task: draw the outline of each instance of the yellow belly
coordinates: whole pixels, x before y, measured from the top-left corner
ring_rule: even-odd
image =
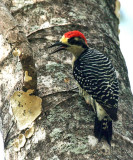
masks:
[[[100,121],[106,116],[110,117],[108,115],[101,105],[96,102],[97,101],[93,99],[91,95],[90,95],[79,86],[79,94],[84,97],[85,100],[87,104],[91,105],[92,106],[94,111],[97,115],[97,116]]]

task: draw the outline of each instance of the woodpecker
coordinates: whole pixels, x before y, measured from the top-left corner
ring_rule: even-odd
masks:
[[[111,145],[112,133],[112,120],[116,121],[118,119],[117,116],[119,89],[118,81],[117,79],[115,70],[110,60],[104,54],[97,50],[88,47],[86,38],[85,37],[81,32],[74,30],[76,31],[70,31],[64,34],[62,38],[57,42],[49,47],[50,48],[58,46],[52,53],[55,53],[59,51],[64,50],[70,51],[73,55],[73,62],[72,66],[73,70],[73,75],[78,84],[79,88],[79,93],[82,94],[86,101],[86,102],[92,106],[95,113],[95,119],[94,134],[97,139],[98,137],[99,143],[102,137],[104,137],[108,143],[110,145]]]

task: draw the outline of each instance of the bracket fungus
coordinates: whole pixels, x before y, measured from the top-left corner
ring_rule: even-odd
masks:
[[[21,55],[21,51],[18,49],[16,47],[12,53],[14,56],[20,56]]]
[[[17,122],[18,129],[21,130],[25,129],[30,126],[35,119],[41,114],[42,107],[41,103],[42,105],[42,99],[40,97],[33,95],[29,95],[33,93],[33,90],[28,90],[27,92],[21,91],[16,91],[12,96],[10,100],[10,102],[12,109],[13,114]]]
[[[28,71],[25,71],[24,81],[27,82],[33,79],[32,78],[32,77],[28,75]]]
[[[20,151],[20,149],[24,146],[26,142],[26,138],[25,138],[24,134],[20,134],[18,138],[16,140],[15,138],[14,145],[14,150],[16,151]]]
[[[32,135],[33,135],[35,130],[33,125],[32,127],[26,130],[25,133],[25,137],[28,138],[32,137]]]

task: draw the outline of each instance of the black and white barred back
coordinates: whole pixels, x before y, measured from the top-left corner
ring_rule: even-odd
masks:
[[[116,75],[115,70],[109,59],[103,54],[96,50],[92,49],[87,49],[82,53],[74,63],[73,70],[73,74],[75,79],[83,90],[85,90],[88,94],[92,96],[92,98],[96,100],[103,108],[105,110],[112,120],[117,120],[118,97],[119,91],[118,81]]]

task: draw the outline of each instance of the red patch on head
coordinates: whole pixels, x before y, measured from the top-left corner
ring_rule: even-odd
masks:
[[[87,41],[84,35],[80,32],[76,30],[74,31],[70,31],[64,34],[65,37],[68,38],[76,37],[80,37],[84,39],[86,44],[87,44]]]

